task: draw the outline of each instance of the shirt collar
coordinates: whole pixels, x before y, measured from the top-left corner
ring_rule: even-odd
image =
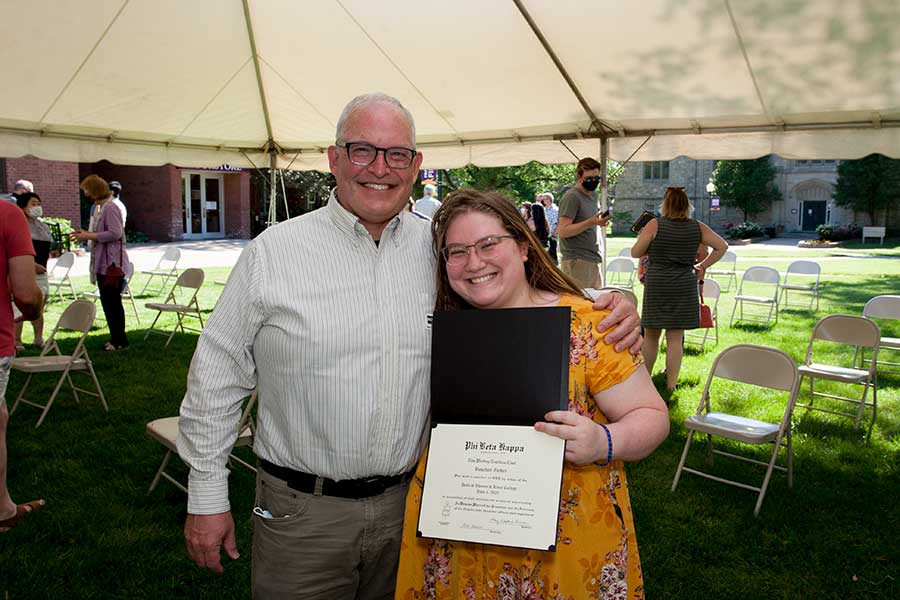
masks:
[[[332,221],[339,230],[357,243],[364,239],[371,237],[367,229],[362,225],[357,217],[342,206],[336,196],[336,189],[332,189],[326,209],[329,211]],[[400,237],[402,232],[403,212],[401,212],[389,222],[382,233],[380,243],[389,238],[396,245],[400,245]],[[411,214],[406,216],[414,218]]]

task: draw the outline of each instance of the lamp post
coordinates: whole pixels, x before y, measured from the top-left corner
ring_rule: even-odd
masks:
[[[716,186],[710,178],[706,186],[706,190],[708,195],[707,202],[708,207],[707,214],[707,221],[711,220],[710,219],[711,208],[711,199],[716,191]]]

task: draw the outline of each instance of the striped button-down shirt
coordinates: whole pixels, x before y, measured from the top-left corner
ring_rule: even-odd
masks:
[[[327,206],[267,230],[245,248],[197,345],[180,414],[179,455],[190,466],[188,511],[193,514],[213,514],[229,510],[226,461],[237,434],[242,398],[258,385],[259,399],[255,453],[275,464],[337,480],[403,473],[413,467],[422,449],[429,407],[431,337],[429,317],[434,305],[434,261],[429,224],[404,211],[389,223],[377,246],[357,218],[343,208],[332,195]]]
[[[550,237],[555,237],[559,219],[558,214],[559,210],[557,205],[551,202],[549,206],[545,207],[545,213],[548,224]]]

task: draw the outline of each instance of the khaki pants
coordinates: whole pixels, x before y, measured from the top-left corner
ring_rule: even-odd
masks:
[[[599,264],[579,259],[563,259],[561,263],[561,268],[562,272],[570,277],[582,288],[590,288],[601,289],[603,285]]]
[[[257,506],[270,512],[274,518],[268,519],[253,514],[252,572],[253,597],[258,600],[281,599],[352,600],[391,599],[394,595],[404,512],[408,483],[396,485],[379,495],[361,499],[350,499],[302,493],[289,488],[285,482],[259,469],[257,477]]]

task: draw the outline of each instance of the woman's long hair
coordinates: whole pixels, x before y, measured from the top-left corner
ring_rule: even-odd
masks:
[[[446,264],[442,251],[449,226],[459,215],[470,212],[480,212],[499,219],[504,229],[518,242],[527,244],[527,259],[524,264],[526,280],[532,288],[553,293],[568,294],[585,297],[584,293],[576,283],[558,269],[510,199],[496,192],[485,192],[472,189],[461,189],[448,195],[434,216],[432,225],[433,247],[436,259],[436,310],[456,310],[474,308],[452,289],[447,275]]]
[[[535,234],[542,243],[546,243],[549,238],[549,227],[547,221],[544,207],[539,203],[534,203],[532,206],[532,216],[535,226]]]

